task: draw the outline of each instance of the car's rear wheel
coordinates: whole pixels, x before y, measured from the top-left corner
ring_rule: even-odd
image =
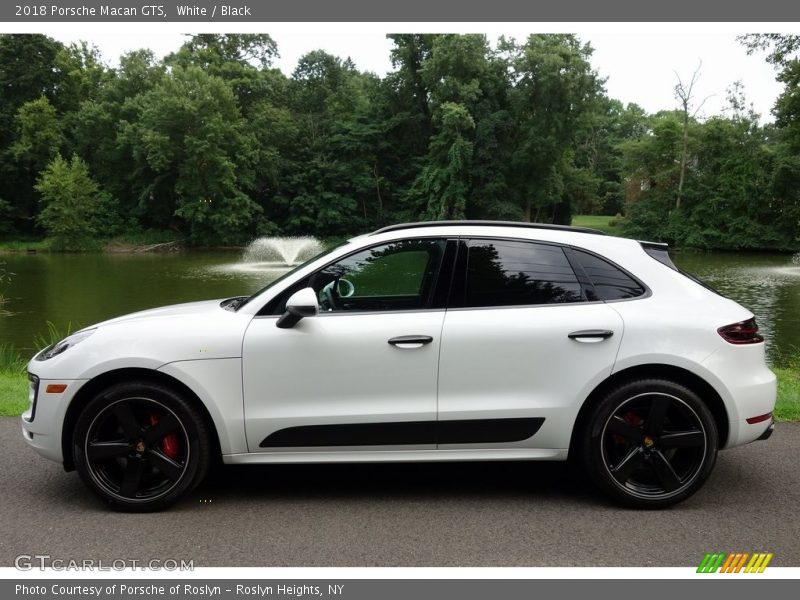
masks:
[[[149,382],[130,382],[115,385],[101,392],[89,402],[77,420],[73,440],[73,455],[75,466],[84,482],[101,498],[118,510],[141,512],[164,509],[192,489],[204,478],[209,462],[209,437],[203,418],[187,400],[170,388]]]
[[[718,434],[714,419],[706,405],[695,392],[676,382],[657,379],[643,379],[626,383],[610,391],[593,410],[584,433],[583,457],[588,473],[601,489],[626,505],[641,508],[661,508],[677,503],[689,497],[701,487],[712,471],[717,456]]]

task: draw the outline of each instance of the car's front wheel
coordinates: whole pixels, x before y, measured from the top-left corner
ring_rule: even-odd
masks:
[[[706,405],[695,392],[676,382],[658,379],[643,379],[628,382],[610,391],[593,410],[584,433],[583,458],[589,474],[601,489],[626,505],[641,508],[659,508],[671,505],[686,499],[701,487],[712,471],[717,456],[718,434],[714,419]]]
[[[76,422],[73,439],[73,455],[76,468],[84,482],[101,498],[118,510],[141,512],[164,509],[192,489],[204,478],[209,462],[209,435],[203,419],[191,403],[170,388],[149,382],[128,382],[112,386],[95,396],[86,406]]]

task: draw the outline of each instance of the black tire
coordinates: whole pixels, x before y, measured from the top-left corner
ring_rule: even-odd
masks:
[[[84,482],[96,495],[117,510],[129,512],[147,512],[165,509],[195,488],[205,476],[209,463],[210,445],[207,427],[201,415],[183,396],[166,386],[144,381],[116,384],[100,392],[85,406],[76,423],[73,438],[73,456],[76,469]]]
[[[599,488],[624,505],[637,508],[664,508],[685,500],[702,486],[712,471],[717,456],[718,434],[715,422],[707,406],[694,391],[678,383],[660,379],[641,379],[625,383],[613,389],[594,407],[583,433],[582,454],[584,465],[589,475]]]

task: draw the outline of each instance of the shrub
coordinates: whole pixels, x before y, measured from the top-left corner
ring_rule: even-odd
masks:
[[[99,232],[105,235],[114,233],[123,225],[116,216],[118,212],[115,200],[100,188],[98,184],[91,178],[86,163],[75,154],[69,162],[57,155],[42,172],[35,187],[40,194],[43,207],[37,219],[53,240],[52,247],[57,250],[77,251],[94,249],[97,245],[95,235]]]

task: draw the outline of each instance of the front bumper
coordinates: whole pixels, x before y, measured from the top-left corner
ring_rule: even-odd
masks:
[[[71,401],[86,380],[52,380],[40,379],[34,394],[29,394],[30,407],[21,415],[21,425],[23,438],[27,444],[43,457],[59,462],[63,462],[62,443],[62,431],[67,409]],[[66,389],[59,393],[48,393],[48,384],[66,384]]]

